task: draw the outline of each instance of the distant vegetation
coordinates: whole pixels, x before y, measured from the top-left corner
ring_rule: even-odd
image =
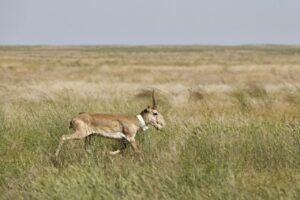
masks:
[[[263,45],[261,46],[141,46],[137,47],[123,46],[61,46],[56,47],[40,46],[0,46],[0,53],[0,199],[252,199],[300,199],[300,46],[273,46]],[[141,133],[137,137],[143,152],[143,162],[136,158],[131,147],[120,156],[111,156],[107,153],[119,144],[115,141],[98,137],[93,138],[91,146],[85,151],[83,141],[72,141],[64,144],[58,164],[52,160],[61,135],[70,132],[68,128],[70,117],[82,111],[129,114],[135,115],[151,102],[150,94],[153,87],[157,92],[159,110],[164,115],[167,125],[165,129],[159,132],[152,128],[145,133]]]

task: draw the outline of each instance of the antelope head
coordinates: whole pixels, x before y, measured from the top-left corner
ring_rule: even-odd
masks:
[[[157,105],[154,93],[154,90],[152,93],[152,98],[153,104],[152,102],[152,106],[153,107],[149,106],[143,110],[140,114],[143,118],[146,124],[147,125],[151,125],[155,127],[158,130],[162,129],[165,125],[165,122],[163,116],[159,113],[157,109]]]

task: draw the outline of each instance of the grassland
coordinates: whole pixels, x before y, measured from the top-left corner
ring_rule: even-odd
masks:
[[[146,46],[131,47],[125,46],[16,46],[0,46],[0,199],[300,199],[300,46],[265,46]],[[150,91],[154,88],[157,92],[159,109],[164,116],[167,124],[164,130],[157,132],[153,128],[136,136],[142,147],[144,161],[137,160],[130,148],[121,156],[108,156],[108,151],[116,147],[117,142],[101,138],[93,138],[92,145],[85,151],[83,141],[72,141],[64,145],[58,163],[54,163],[52,158],[61,135],[69,132],[68,123],[71,117],[81,111],[87,111],[130,114],[135,115],[151,102]]]

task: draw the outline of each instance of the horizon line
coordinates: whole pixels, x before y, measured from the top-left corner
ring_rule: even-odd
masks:
[[[178,43],[170,44],[162,44],[156,43],[150,44],[125,44],[121,43],[119,44],[115,43],[107,44],[100,44],[102,43],[96,44],[87,44],[89,43],[83,44],[85,43],[79,44],[81,43],[75,44],[77,43],[71,44],[42,44],[44,43],[38,44],[1,44],[0,42],[0,46],[27,46],[36,47],[48,47],[46,46],[53,47],[59,47],[68,46],[72,47],[89,46],[105,46],[112,47],[114,46],[125,47],[152,46],[179,46],[228,46],[233,46],[231,47],[240,46],[300,46],[300,42],[299,44],[281,43],[251,43],[231,44],[209,44],[201,43],[203,44],[198,43],[192,44],[188,43],[184,44],[185,43],[177,44]]]

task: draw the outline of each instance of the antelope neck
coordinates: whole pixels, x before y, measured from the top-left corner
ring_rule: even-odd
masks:
[[[149,128],[148,127],[145,122],[142,116],[143,115],[138,114],[140,115],[135,116],[138,118],[139,124],[143,131],[145,131]]]

